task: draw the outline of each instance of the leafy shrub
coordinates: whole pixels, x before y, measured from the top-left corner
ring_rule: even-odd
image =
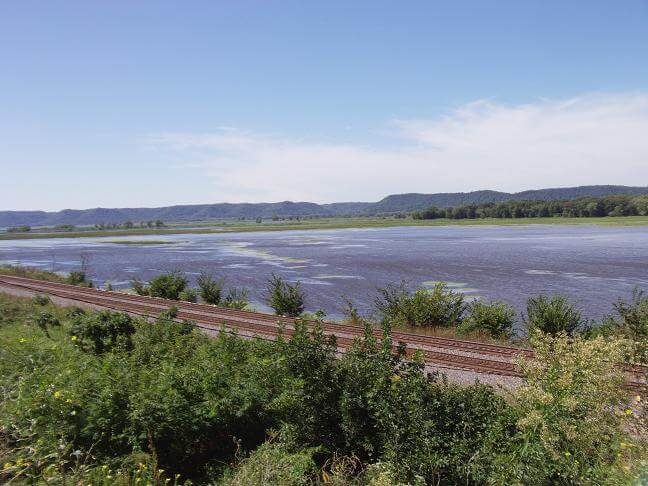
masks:
[[[277,485],[288,486],[313,485],[317,477],[319,469],[313,456],[315,452],[313,449],[307,449],[292,451],[280,443],[266,442],[257,448],[249,457],[242,460],[237,466],[232,477],[222,482],[225,486],[256,486]]]
[[[75,306],[74,306],[67,309],[66,308],[65,316],[69,319],[75,318],[86,314],[85,310],[79,307]]]
[[[399,284],[391,284],[379,290],[379,294],[375,301],[375,307],[382,316],[383,320],[395,324],[404,325],[438,327],[454,327],[461,323],[465,309],[464,295],[451,291],[444,282],[439,282],[432,289],[418,288],[411,294],[405,281]]]
[[[648,363],[648,295],[638,289],[634,289],[632,297],[629,302],[619,299],[614,305],[616,315],[609,316],[598,326],[594,326],[587,329],[586,335],[590,338],[600,336],[615,336],[627,339],[633,342],[629,352],[629,359],[633,361],[644,363]]]
[[[421,484],[482,484],[487,482],[487,474],[484,470],[491,459],[489,439],[506,423],[510,421],[510,411],[505,401],[489,387],[482,385],[467,387],[450,384],[433,376],[425,375],[422,361],[404,362],[402,355],[393,355],[389,338],[379,345],[368,332],[364,341],[359,343],[341,359],[342,363],[340,380],[342,387],[340,402],[342,432],[345,443],[351,446],[343,452],[354,454],[365,463],[383,462],[391,464],[394,483]],[[498,435],[498,440],[506,440],[502,435]]]
[[[34,322],[40,329],[44,331],[49,338],[49,328],[54,327],[60,326],[60,321],[52,312],[44,311],[37,314],[34,318]]]
[[[45,306],[51,303],[51,298],[47,295],[40,294],[36,294],[32,299],[32,302],[36,305],[41,306]]]
[[[66,283],[73,285],[85,285],[89,283],[87,280],[87,276],[85,271],[71,271],[66,278]]]
[[[619,327],[623,334],[627,337],[635,341],[639,341],[648,339],[648,295],[638,289],[634,289],[631,302],[626,302],[620,299],[614,304],[615,310],[620,318]]]
[[[241,310],[248,306],[249,300],[249,293],[247,289],[243,288],[230,288],[225,298],[221,303],[226,307]]]
[[[172,305],[166,310],[161,313],[160,314],[159,319],[172,321],[172,320],[176,319],[177,316],[179,311],[178,307],[176,305]]]
[[[99,354],[111,351],[117,349],[132,349],[132,341],[131,337],[135,331],[135,327],[132,319],[128,314],[122,313],[116,313],[108,311],[101,311],[87,315],[78,315],[74,320],[70,333],[73,341],[83,349],[95,354]]]
[[[570,336],[572,336],[584,327],[585,323],[580,312],[565,296],[559,295],[555,295],[548,297],[544,295],[539,295],[541,296],[529,298],[527,302],[527,312],[526,321],[527,327],[530,332],[536,330],[555,335],[563,332]]]
[[[150,456],[144,454],[134,455],[140,461],[136,466],[128,463],[113,469],[107,465],[90,467],[83,465],[72,471],[54,469],[48,470],[46,478],[47,482],[53,484],[116,486],[152,485],[159,486],[191,486],[190,482],[183,481],[178,477],[169,476],[164,470],[158,469]]]
[[[222,296],[223,284],[222,279],[216,281],[211,274],[202,273],[197,277],[197,282],[200,292],[200,296],[203,302],[212,305],[220,305]]]
[[[179,296],[179,300],[193,303],[197,302],[198,297],[198,293],[195,289],[191,288],[186,288],[181,292]]]
[[[625,406],[620,386],[625,379],[617,364],[623,356],[623,344],[617,340],[606,340],[601,337],[588,341],[579,337],[571,338],[564,333],[554,336],[534,331],[530,341],[535,351],[535,359],[521,360],[524,382],[516,392],[514,405],[517,419],[511,441],[498,458],[495,473],[496,483],[541,485],[548,484],[629,484],[632,472],[628,466],[635,447],[625,431],[624,422],[635,420],[632,411]]]
[[[148,288],[148,295],[172,300],[180,300],[180,295],[185,289],[187,287],[188,281],[185,275],[179,271],[173,271],[153,278],[149,283]]]
[[[149,288],[142,282],[136,279],[132,279],[134,280],[131,280],[131,286],[134,292],[138,295],[144,296],[148,296],[149,294]]]
[[[502,302],[496,301],[486,303],[476,300],[468,305],[468,311],[467,316],[459,326],[458,331],[462,333],[482,333],[493,338],[507,338],[511,336],[515,319],[516,312],[514,308]]]
[[[224,333],[210,339],[187,324],[162,318],[153,323],[133,320],[129,346],[114,345],[109,332],[103,333],[102,352],[95,354],[94,331],[82,339],[72,332],[75,328],[94,328],[102,313],[90,312],[61,322],[62,328],[46,340],[35,327],[22,325],[34,308],[27,302],[6,313],[0,332],[0,464],[9,465],[0,471],[0,481],[13,484],[136,484],[134,473],[141,483],[161,484],[168,478],[191,479],[196,484],[283,484],[323,483],[339,485],[362,484],[628,484],[643,450],[624,434],[628,407],[620,407],[615,390],[619,377],[614,362],[620,355],[615,343],[547,338],[535,347],[539,360],[523,364],[525,384],[507,400],[488,385],[455,385],[427,373],[419,356],[405,356],[402,348],[394,352],[387,322],[382,340],[377,340],[370,325],[344,356],[337,358],[337,343],[317,326],[298,321],[293,335],[272,341],[248,340]],[[340,467],[338,458],[351,458]]]
[[[270,307],[274,309],[277,315],[296,317],[302,314],[304,310],[304,305],[305,295],[301,287],[300,282],[293,284],[287,282],[279,276],[273,273],[267,284],[267,302]]]
[[[342,312],[346,319],[351,323],[357,325],[362,323],[363,319],[357,306],[351,299],[347,297],[343,297],[344,303],[342,308]]]
[[[155,277],[149,281],[148,286],[136,279],[131,281],[131,285],[136,294],[145,296],[149,296],[163,298],[171,300],[181,300],[181,294],[187,289],[188,281],[184,273],[177,271],[173,271]]]

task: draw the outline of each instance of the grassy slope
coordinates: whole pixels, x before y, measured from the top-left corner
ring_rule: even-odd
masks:
[[[243,222],[214,223],[206,225],[184,227],[180,225],[168,228],[154,229],[108,230],[91,230],[57,233],[8,233],[0,234],[0,240],[56,238],[97,237],[160,235],[189,234],[200,234],[242,232],[329,229],[400,227],[405,226],[443,226],[454,225],[461,226],[546,224],[577,225],[630,226],[648,226],[648,216],[632,216],[628,217],[568,218],[549,217],[542,218],[494,219],[496,218],[453,220],[444,219],[428,220],[421,220],[386,218],[326,218],[298,222],[294,221],[256,223],[247,221]]]
[[[61,283],[66,283],[67,281],[65,277],[61,275],[52,272],[35,269],[27,267],[8,265],[2,265],[0,268],[0,275],[6,275],[22,277],[54,282]]]

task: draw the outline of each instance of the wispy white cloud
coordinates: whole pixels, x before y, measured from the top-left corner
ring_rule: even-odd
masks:
[[[147,140],[159,149],[176,151],[183,163],[213,179],[219,201],[272,201],[288,199],[322,202],[350,200],[375,200],[389,193],[463,191],[487,188],[512,191],[541,187],[589,184],[648,184],[648,94],[640,93],[591,95],[565,100],[546,100],[520,105],[507,105],[485,100],[474,102],[436,119],[391,121],[389,136],[374,146],[349,143],[321,143],[255,133],[229,128],[206,134],[168,133],[152,136]]]

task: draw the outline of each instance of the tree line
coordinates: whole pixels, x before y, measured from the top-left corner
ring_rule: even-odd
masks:
[[[425,210],[413,212],[412,217],[419,220],[438,219],[444,218],[451,219],[511,218],[567,217],[644,216],[648,215],[648,196],[631,196],[618,195],[602,197],[586,197],[573,200],[556,200],[552,201],[536,200],[507,201],[496,203],[473,204],[444,208],[433,206]]]
[[[165,223],[159,219],[154,221],[152,220],[135,223],[129,220],[122,223],[95,223],[94,228],[99,230],[114,229],[133,229],[138,227],[141,228],[161,228],[165,226]]]

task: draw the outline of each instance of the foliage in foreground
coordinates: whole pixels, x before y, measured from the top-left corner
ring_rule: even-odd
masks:
[[[615,314],[608,316],[601,326],[595,327],[588,329],[587,335],[591,337],[600,336],[617,336],[628,340],[633,344],[629,350],[629,358],[633,361],[641,363],[648,363],[648,295],[638,289],[634,289],[631,300],[627,302],[620,298],[614,305]]]
[[[0,297],[0,444],[0,481],[28,482],[49,478],[53,483],[134,484],[134,477],[156,484],[189,479],[197,483],[246,484],[411,484],[629,484],[640,460],[641,445],[627,436],[622,425],[635,419],[618,394],[618,369],[611,365],[622,353],[619,342],[568,340],[565,336],[536,338],[538,362],[524,365],[526,384],[508,400],[486,385],[460,386],[426,374],[421,363],[393,353],[388,333],[380,343],[369,332],[343,358],[337,358],[335,341],[300,324],[295,335],[277,342],[249,341],[224,333],[213,340],[166,316],[153,323],[129,319],[120,314],[65,311],[48,304],[38,307],[30,301]],[[31,317],[48,311],[60,324],[41,329]]]
[[[617,340],[607,341],[601,337],[589,341],[580,337],[570,338],[564,333],[554,336],[535,331],[530,338],[536,354],[535,358],[520,361],[525,380],[517,390],[513,402],[517,414],[516,431],[508,445],[508,451],[497,460],[504,460],[502,480],[510,484],[624,484],[629,461],[636,460],[640,454],[637,445],[628,440],[626,432],[627,423],[636,421],[635,411],[621,387],[625,378],[618,366],[623,357],[627,343]]]

